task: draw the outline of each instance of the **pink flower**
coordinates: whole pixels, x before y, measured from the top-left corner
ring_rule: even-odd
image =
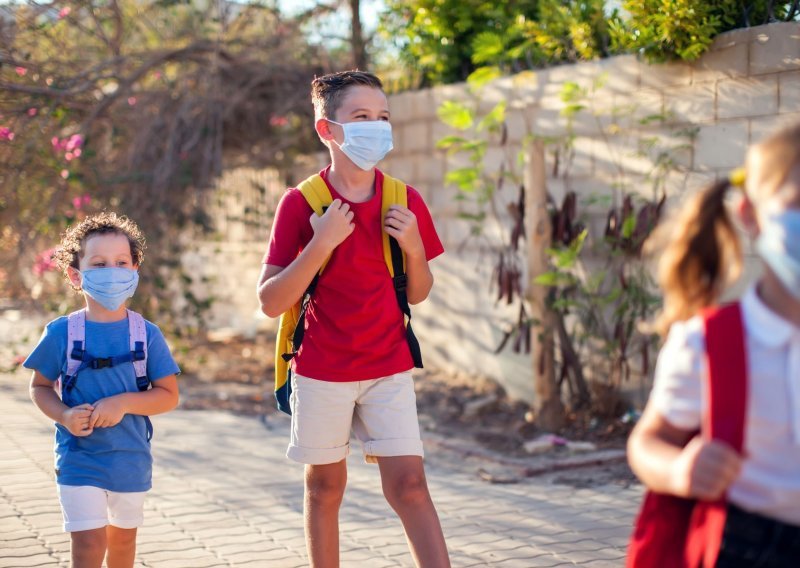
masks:
[[[0,140],[6,140],[11,141],[15,138],[15,133],[8,127],[0,127]]]
[[[91,198],[88,194],[84,194],[84,195],[73,198],[72,203],[75,210],[79,210],[83,208],[83,206],[87,205],[91,202]]]
[[[67,152],[66,151],[65,156],[66,161],[71,161],[73,158],[73,153],[71,152]]]
[[[72,153],[75,158],[77,158],[81,156],[82,152],[81,148],[76,148]]]
[[[80,134],[75,134],[70,136],[65,145],[65,149],[68,151],[72,151],[77,148],[81,147],[83,143],[83,138]]]
[[[38,111],[38,109],[33,107],[28,109],[27,114],[29,117],[33,117],[37,115]]]
[[[135,105],[137,101],[136,97],[135,97],[132,96],[127,99],[129,106],[133,106]]]
[[[15,69],[16,73],[20,76],[24,76],[27,74],[27,70],[26,68],[21,66],[17,66]]]
[[[154,71],[153,76],[157,80],[162,78],[162,73],[159,71]]]
[[[69,172],[70,173],[67,169],[63,169],[62,171],[61,169],[60,175],[62,178],[66,180],[69,176]]]
[[[60,10],[58,17],[60,19],[62,19],[70,14],[71,10],[71,7],[67,6]]]
[[[287,117],[284,116],[272,115],[269,120],[270,125],[274,126],[278,126],[280,127],[288,125],[289,122]]]
[[[52,256],[55,249],[51,248],[40,252],[34,259],[33,271],[36,276],[40,276],[46,272],[51,271],[56,269],[56,263],[54,262]]]

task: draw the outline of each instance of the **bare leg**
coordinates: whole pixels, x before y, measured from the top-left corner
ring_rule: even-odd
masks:
[[[71,562],[72,568],[100,568],[106,551],[106,530],[104,526],[103,528],[71,532]]]
[[[316,465],[307,465],[305,469],[305,530],[307,547],[312,568],[339,568],[339,533],[338,516],[347,480],[346,462],[343,460],[334,464]]]
[[[137,528],[125,529],[109,525],[106,527],[107,545],[107,568],[133,568],[135,557]]]
[[[423,568],[450,568],[450,563],[446,545],[439,520],[428,490],[422,459],[418,456],[378,457],[383,489],[388,502],[397,513],[404,527],[411,552],[417,566]]]

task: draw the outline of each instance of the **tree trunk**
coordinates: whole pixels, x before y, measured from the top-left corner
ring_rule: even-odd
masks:
[[[531,306],[533,320],[537,322],[532,347],[532,361],[534,369],[534,390],[535,394],[534,407],[537,425],[543,429],[554,432],[564,426],[565,414],[559,386],[555,376],[554,365],[554,342],[555,316],[547,306],[548,287],[534,284],[533,280],[539,275],[548,271],[549,267],[546,250],[550,247],[552,230],[547,208],[547,195],[545,177],[544,143],[539,140],[531,143],[526,155],[524,183],[526,189],[527,231],[529,279],[528,296]]]
[[[349,0],[351,12],[352,26],[351,45],[354,63],[354,67],[363,71],[367,70],[368,63],[365,43],[360,16],[360,0]]]

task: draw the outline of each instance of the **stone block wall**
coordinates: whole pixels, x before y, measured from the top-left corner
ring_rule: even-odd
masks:
[[[780,126],[800,119],[800,23],[783,23],[730,32],[718,37],[710,50],[698,62],[649,65],[629,55],[499,78],[484,89],[478,103],[483,112],[506,100],[510,148],[489,147],[486,169],[497,170],[505,152],[517,153],[528,136],[560,137],[568,134],[560,93],[565,82],[574,82],[590,92],[585,109],[575,116],[572,131],[575,135],[575,156],[567,177],[553,177],[554,153],[548,152],[548,191],[559,201],[567,190],[575,190],[583,199],[612,194],[611,185],[623,181],[627,191],[649,199],[660,195],[661,187],[654,188],[651,176],[657,151],[666,150],[677,165],[662,185],[671,202],[741,165],[747,145]],[[395,148],[380,167],[419,189],[429,206],[448,253],[431,263],[436,282],[430,299],[414,308],[414,323],[428,366],[499,379],[513,396],[531,401],[533,394],[531,357],[506,350],[500,355],[493,354],[505,328],[517,314],[495,301],[496,292],[489,287],[494,259],[467,238],[469,227],[458,215],[457,189],[444,183],[447,170],[463,165],[462,158],[436,149],[436,141],[453,132],[437,118],[436,109],[444,100],[470,100],[466,85],[451,85],[390,96]],[[274,173],[230,172],[221,182],[225,202],[217,214],[228,217],[216,243],[201,243],[192,261],[212,272],[205,289],[218,298],[214,326],[248,329],[265,324],[258,311],[254,288],[269,229],[270,212],[285,187]],[[502,202],[514,201],[517,189],[506,183]],[[650,152],[639,152],[643,141],[657,140]],[[302,175],[313,173],[320,159],[306,168]],[[231,211],[245,212],[251,212],[237,220]]]

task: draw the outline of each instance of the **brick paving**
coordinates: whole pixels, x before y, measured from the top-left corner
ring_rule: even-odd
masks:
[[[307,566],[302,525],[302,467],[284,458],[288,434],[288,418],[274,414],[267,421],[220,412],[178,410],[154,418],[154,487],[145,503],[145,524],[139,531],[136,568],[201,568],[226,567],[291,568]],[[621,567],[631,524],[641,496],[641,488],[610,484],[578,489],[534,477],[514,484],[489,484],[475,476],[475,468],[453,463],[454,457],[438,451],[432,438],[426,468],[430,490],[439,512],[454,567],[542,568],[560,566]],[[69,538],[62,530],[53,472],[53,425],[31,403],[27,394],[28,371],[0,374],[0,568],[69,566]],[[413,566],[400,523],[383,498],[377,468],[364,463],[357,443],[348,462],[348,486],[340,516],[342,567],[381,568]],[[0,347],[36,340],[42,323],[6,316],[0,318]]]
[[[177,411],[156,418],[154,488],[146,500],[145,526],[140,529],[136,567],[174,568],[251,567],[293,568],[307,565],[302,525],[302,467],[284,458],[289,422],[282,416],[273,416],[267,421],[214,411]],[[515,484],[489,484],[470,473],[445,467],[434,459],[427,466],[429,484],[440,515],[454,567],[493,566],[527,568],[565,566],[613,567],[622,565],[627,538],[641,492],[640,488],[608,485],[579,489],[534,479]],[[0,414],[4,422],[0,438],[0,568],[69,566],[69,540],[62,530],[52,470],[52,424],[28,401],[26,372],[0,375]],[[381,568],[413,566],[400,523],[383,499],[376,466],[364,464],[358,448],[349,459],[349,482],[341,514],[341,563],[342,567]]]

